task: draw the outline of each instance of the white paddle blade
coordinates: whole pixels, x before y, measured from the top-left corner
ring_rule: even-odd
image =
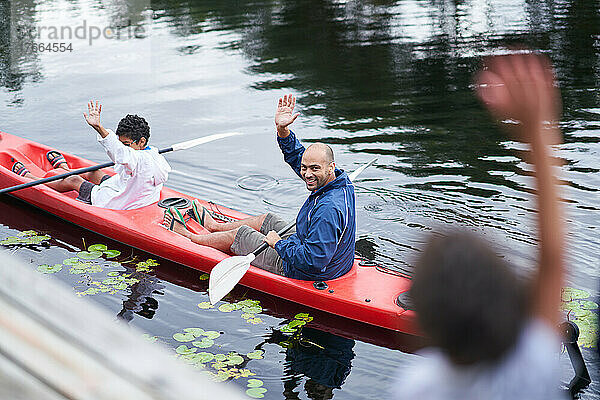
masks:
[[[376,160],[377,162],[377,158],[374,159],[358,168],[350,174],[348,176],[352,182],[360,173],[361,173],[367,168],[372,165]]]
[[[241,279],[249,268],[251,263],[256,256],[251,252],[248,256],[234,256],[226,259],[217,264],[211,271],[209,281],[209,295],[210,303],[214,305],[230,292]]]
[[[225,133],[215,134],[195,139],[175,144],[172,147],[174,151],[183,150],[191,148],[201,144],[207,143],[212,141],[224,138],[242,134],[239,132],[227,132]]]

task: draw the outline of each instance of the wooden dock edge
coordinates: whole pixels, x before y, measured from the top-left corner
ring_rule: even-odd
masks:
[[[71,288],[51,276],[39,274],[30,266],[4,251],[0,251],[0,399],[54,399],[135,400],[150,399],[171,400],[191,399],[230,400],[247,399],[233,386],[216,383],[174,359],[173,354],[158,344],[148,342],[142,338],[143,332],[119,322],[105,310],[90,301],[77,297]]]

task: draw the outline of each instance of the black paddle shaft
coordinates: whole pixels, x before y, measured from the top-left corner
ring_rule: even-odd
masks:
[[[294,221],[279,231],[277,232],[280,236],[286,233],[293,228],[296,224]],[[269,247],[269,244],[265,242],[256,249],[253,253],[256,256]]]
[[[78,169],[70,171],[66,173],[53,176],[34,181],[29,182],[6,188],[0,190],[0,195],[22,189],[59,180],[74,175],[76,175],[114,166],[115,164],[112,162],[108,162],[106,163],[97,165]],[[173,151],[173,147],[169,147],[158,151],[160,155],[167,152]]]

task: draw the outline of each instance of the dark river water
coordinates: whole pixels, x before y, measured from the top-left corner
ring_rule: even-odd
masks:
[[[237,130],[245,135],[167,156],[174,170],[168,186],[251,214],[273,211],[292,220],[308,192],[283,162],[275,141],[273,115],[278,97],[289,92],[297,95],[300,115],[293,128],[306,143],[318,140],[332,145],[338,166],[349,171],[376,157],[378,161],[357,180],[358,252],[365,257],[409,273],[428,234],[450,227],[465,227],[481,233],[526,276],[535,266],[535,231],[531,168],[513,155],[522,146],[505,138],[473,96],[472,79],[482,57],[518,44],[545,51],[554,61],[563,96],[565,143],[561,146],[563,190],[568,220],[568,286],[586,291],[582,297],[598,302],[600,214],[600,1],[438,1],[434,0],[366,1],[303,0],[299,1],[219,1],[19,0],[0,2],[0,129],[100,162],[107,158],[81,116],[89,99],[101,99],[103,123],[113,129],[124,114],[136,113],[148,118],[152,132],[151,142],[159,147],[213,133]],[[228,300],[234,304],[245,299],[259,300],[261,309],[251,317],[238,310],[201,309],[208,298],[200,273],[160,259],[138,265],[153,257],[83,230],[14,201],[0,203],[0,235],[3,239],[30,230],[51,236],[37,245],[5,242],[14,254],[42,271],[46,263],[53,275],[174,351],[183,344],[172,336],[192,326],[218,332],[204,337],[215,342],[205,352],[223,355],[237,370],[224,377],[206,362],[204,372],[246,390],[261,380],[266,391],[254,389],[248,393],[271,399],[376,399],[384,397],[399,369],[416,359],[403,339],[310,311],[315,320],[292,339],[279,329],[305,309],[241,288]],[[93,244],[103,244],[122,253],[93,270],[73,270],[66,261]],[[600,399],[599,363],[592,348],[593,324],[581,318],[587,341],[582,349],[595,382],[581,394],[583,399]],[[561,355],[565,381],[572,377],[567,357]],[[64,42],[63,52],[36,47]]]

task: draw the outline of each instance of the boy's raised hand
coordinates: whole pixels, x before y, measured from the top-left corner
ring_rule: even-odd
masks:
[[[537,212],[539,251],[538,271],[534,279],[531,299],[533,316],[546,321],[550,326],[555,327],[560,319],[561,288],[564,280],[564,254],[565,240],[561,201],[552,160],[551,144],[558,144],[561,140],[561,134],[558,125],[560,110],[560,94],[548,59],[544,56],[529,53],[493,57],[486,60],[486,67],[477,77],[477,93],[491,113],[498,119],[512,119],[519,122],[512,130],[517,139],[531,144],[531,162],[534,166],[537,190]]]
[[[95,104],[91,100],[88,104],[88,114],[83,113],[85,119],[88,124],[93,128],[97,129],[101,126],[100,121],[100,115],[102,107],[97,100]]]
[[[548,58],[539,54],[527,53],[491,57],[485,60],[484,68],[476,77],[477,94],[495,118],[502,120],[511,119],[519,122],[515,134],[515,139],[525,142],[535,142],[540,138],[542,144],[556,144],[560,142],[560,138],[555,129],[544,130],[544,135],[538,135],[543,127],[554,127],[560,116],[561,101],[559,91],[555,84],[555,78]]]

